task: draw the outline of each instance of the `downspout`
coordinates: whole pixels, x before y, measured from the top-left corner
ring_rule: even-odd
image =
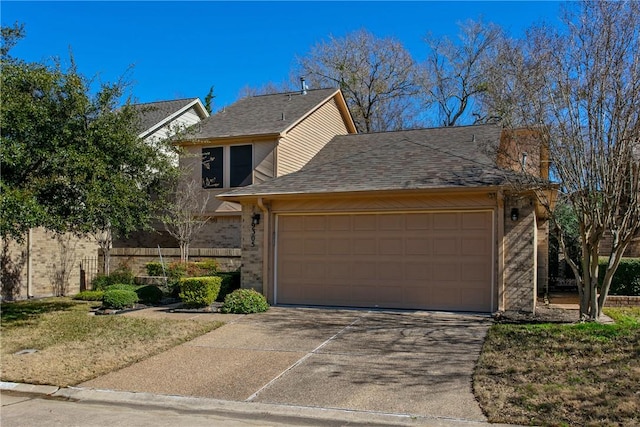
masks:
[[[33,229],[29,228],[27,236],[27,295],[28,300],[33,297],[32,286],[32,230]]]
[[[263,246],[262,269],[262,292],[265,297],[270,300],[268,293],[268,276],[269,254],[269,241],[270,233],[269,229],[270,219],[270,215],[269,208],[263,202],[262,196],[257,199],[257,204],[263,213],[264,218],[263,223]]]
[[[498,305],[497,309],[500,311],[505,311],[505,257],[505,223],[504,219],[505,205],[505,197],[504,192],[501,188],[497,193],[497,246],[498,250],[497,257],[497,287]]]

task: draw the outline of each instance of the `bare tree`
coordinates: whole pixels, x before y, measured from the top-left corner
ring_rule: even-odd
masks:
[[[564,14],[565,31],[552,31],[548,28],[538,27],[530,31],[528,54],[518,72],[523,78],[518,81],[525,96],[520,100],[522,105],[513,109],[531,123],[544,123],[552,164],[552,172],[561,183],[562,197],[567,200],[578,222],[581,254],[575,258],[567,257],[567,261],[577,279],[580,298],[580,317],[585,320],[597,320],[601,314],[613,276],[624,252],[633,237],[640,229],[640,107],[640,3],[631,1],[611,2],[585,2],[569,4]],[[598,258],[605,233],[610,233],[613,238],[604,277],[598,278]],[[562,221],[552,214],[552,219],[559,235],[560,245],[566,250]],[[534,79],[527,71],[538,70]]]
[[[424,65],[425,72],[422,84],[427,106],[435,109],[440,123],[444,126],[454,126],[462,121],[471,121],[471,110],[474,106],[474,102],[487,88],[489,76],[488,70],[494,64],[504,37],[503,31],[499,26],[492,24],[485,24],[481,21],[469,20],[459,24],[460,31],[459,40],[455,42],[447,37],[438,38],[430,34],[426,36],[425,41],[430,48],[430,52]],[[491,115],[483,115],[474,121],[486,121],[490,119]]]
[[[164,224],[165,228],[170,235],[178,240],[181,253],[181,262],[187,262],[189,257],[189,247],[192,240],[196,233],[203,228],[208,221],[208,217],[205,214],[210,195],[202,196],[200,189],[201,185],[195,179],[191,178],[192,174],[186,172],[176,181],[173,201],[167,205],[161,219]]]
[[[240,89],[238,96],[238,98],[243,98],[262,95],[282,93],[292,91],[298,90],[296,84],[290,81],[283,81],[279,83],[272,82],[268,82],[260,87],[254,87],[247,85]]]
[[[413,126],[413,119],[417,113],[417,109],[415,96],[418,92],[415,63],[410,54],[399,41],[392,38],[378,38],[366,30],[360,30],[339,38],[332,37],[313,46],[306,57],[298,58],[298,75],[304,75],[312,88],[329,87],[338,87],[342,90],[359,132],[370,132],[396,130]]]

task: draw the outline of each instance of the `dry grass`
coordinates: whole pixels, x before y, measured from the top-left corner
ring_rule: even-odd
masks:
[[[139,361],[203,334],[220,326],[220,322],[203,322],[147,319],[118,316],[89,316],[91,304],[62,298],[2,303],[2,331],[1,344],[2,368],[1,379],[5,381],[68,386],[80,383]],[[37,349],[36,353],[19,355],[15,353],[25,349]]]
[[[489,332],[474,377],[474,392],[490,421],[495,422],[550,426],[625,426],[640,425],[640,308],[607,309],[606,313],[617,321],[614,325],[589,323],[581,324],[495,324]]]

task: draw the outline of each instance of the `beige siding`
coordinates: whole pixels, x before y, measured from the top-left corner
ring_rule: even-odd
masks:
[[[277,177],[297,171],[302,167],[328,142],[335,136],[347,134],[348,132],[335,100],[331,99],[299,124],[288,132],[286,137],[282,139],[278,147],[277,158]]]
[[[268,142],[262,142],[254,143],[254,183],[259,183],[264,182],[274,177],[274,150],[276,146],[276,141],[270,141]]]
[[[398,211],[418,209],[455,209],[496,207],[496,202],[494,193],[485,192],[474,195],[467,194],[461,195],[449,194],[445,193],[441,194],[408,196],[398,196],[346,197],[334,197],[330,199],[323,198],[314,199],[314,198],[294,200],[274,200],[272,204],[274,212],[312,212],[367,211]]]

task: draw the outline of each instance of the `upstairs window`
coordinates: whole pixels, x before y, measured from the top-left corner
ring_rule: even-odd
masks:
[[[243,145],[239,146],[230,146],[230,187],[240,187],[252,184],[253,158],[253,154],[252,145]]]
[[[207,189],[218,188],[222,188],[224,181],[224,166],[223,151],[224,147],[211,147],[202,149],[202,187]]]
[[[253,183],[253,145],[237,145],[235,146],[225,146],[202,148],[202,187],[206,189],[210,189],[247,186]]]

